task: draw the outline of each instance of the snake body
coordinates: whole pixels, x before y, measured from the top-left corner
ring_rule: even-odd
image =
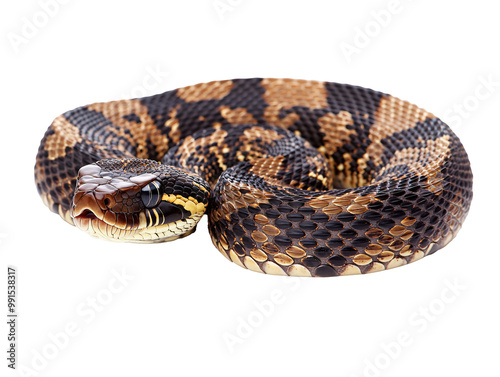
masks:
[[[270,274],[319,277],[375,272],[407,264],[433,253],[450,242],[458,232],[468,212],[472,198],[472,173],[467,155],[460,141],[447,125],[427,111],[390,95],[360,87],[336,83],[287,79],[256,79],[218,81],[190,86],[144,98],[92,104],[69,111],[56,118],[43,137],[36,159],[35,178],[38,191],[46,205],[69,223],[101,238],[139,242],[171,240],[191,233],[205,211],[209,217],[209,230],[213,243],[225,257],[244,268]]]

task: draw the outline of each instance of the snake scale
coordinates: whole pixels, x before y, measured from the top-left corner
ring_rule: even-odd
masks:
[[[266,79],[255,78],[217,81],[190,86],[143,98],[91,104],[66,112],[55,119],[43,137],[36,157],[35,182],[43,202],[66,221],[97,237],[115,241],[156,242],[176,239],[192,233],[204,212],[208,214],[209,231],[214,244],[225,257],[244,268],[269,274],[320,277],[377,272],[413,262],[442,248],[455,237],[467,215],[472,198],[472,174],[467,154],[458,138],[447,125],[430,113],[410,103],[377,91],[347,84],[289,79]],[[188,254],[179,257],[185,263]]]

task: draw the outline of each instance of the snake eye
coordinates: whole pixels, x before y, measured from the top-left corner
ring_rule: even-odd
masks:
[[[152,181],[147,185],[142,188],[141,193],[141,198],[146,208],[152,208],[158,205],[161,200],[162,196],[162,191],[160,182],[156,181]]]

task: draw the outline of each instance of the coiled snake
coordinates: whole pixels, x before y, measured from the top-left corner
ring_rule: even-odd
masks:
[[[460,141],[447,125],[430,113],[395,97],[365,88],[336,83],[285,79],[236,79],[199,84],[144,98],[91,104],[69,111],[55,119],[43,137],[36,159],[35,178],[38,191],[46,205],[68,222],[97,237],[118,241],[151,242],[171,240],[190,234],[206,210],[209,217],[209,230],[214,245],[228,259],[247,269],[271,274],[301,276],[331,276],[375,272],[407,264],[432,253],[448,244],[458,232],[468,212],[472,198],[472,175],[467,155]]]

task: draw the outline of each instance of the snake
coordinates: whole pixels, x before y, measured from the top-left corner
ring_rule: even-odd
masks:
[[[35,183],[44,204],[68,223],[98,238],[114,241],[145,243],[171,241],[193,233],[199,220],[207,213],[209,233],[214,246],[230,261],[248,270],[275,275],[324,277],[372,273],[405,265],[432,254],[445,246],[456,236],[468,213],[472,199],[472,172],[468,156],[460,140],[447,124],[432,114],[405,100],[361,86],[330,82],[283,78],[243,78],[200,83],[141,98],[94,103],[68,111],[55,118],[43,137],[36,156]],[[185,266],[197,261],[187,250],[180,258]]]

